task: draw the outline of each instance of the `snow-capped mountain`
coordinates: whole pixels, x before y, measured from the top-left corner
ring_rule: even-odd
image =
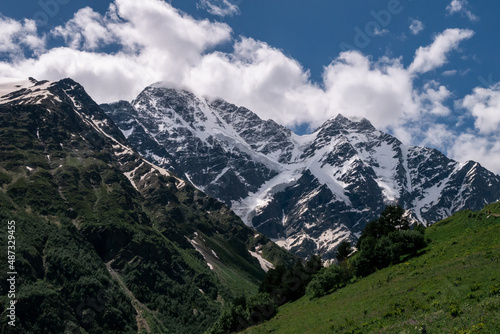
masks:
[[[386,204],[397,203],[404,207],[413,218],[424,223],[432,223],[462,209],[480,209],[484,204],[500,200],[500,178],[474,162],[461,163],[451,160],[435,149],[407,146],[394,137],[375,129],[367,119],[351,120],[339,115],[327,121],[311,135],[299,136],[271,120],[264,121],[251,111],[217,99],[200,98],[187,91],[165,88],[159,84],[148,87],[131,103],[123,101],[101,106],[137,150],[150,161],[184,176],[200,189],[228,204],[244,221],[288,249],[304,257],[318,252],[325,258],[334,258],[336,246],[346,238],[355,240],[366,224],[378,216]]]

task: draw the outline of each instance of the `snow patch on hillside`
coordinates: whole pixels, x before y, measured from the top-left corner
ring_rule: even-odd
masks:
[[[267,272],[271,269],[274,269],[274,265],[270,262],[263,258],[262,255],[256,252],[249,251],[250,254],[258,260],[261,267],[265,272]]]

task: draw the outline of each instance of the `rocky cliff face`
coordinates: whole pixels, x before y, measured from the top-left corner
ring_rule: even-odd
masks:
[[[154,85],[146,88],[132,103],[120,102],[102,106],[136,149],[150,161],[171,169],[188,179],[201,190],[225,202],[247,223],[288,249],[304,257],[319,253],[325,258],[334,258],[336,246],[345,238],[355,240],[366,224],[377,216],[387,204],[401,204],[413,218],[423,223],[432,223],[462,209],[480,209],[483,205],[500,199],[500,177],[488,171],[475,162],[460,163],[449,159],[437,150],[403,145],[397,138],[377,130],[367,119],[351,120],[339,115],[327,121],[311,135],[299,136],[271,120],[265,121],[246,108],[233,105],[222,100],[197,97],[189,92]]]

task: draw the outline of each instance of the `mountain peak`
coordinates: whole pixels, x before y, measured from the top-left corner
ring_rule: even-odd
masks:
[[[27,79],[19,78],[0,78],[0,97],[5,97],[5,96],[17,91],[34,87],[39,82],[31,77]]]
[[[349,118],[339,113],[339,114],[331,118],[322,125],[318,130],[324,129],[347,130],[349,129],[361,131],[372,131],[377,130],[370,121],[365,118],[351,117]]]
[[[25,105],[32,104],[41,104],[50,101],[50,103],[54,104],[58,98],[55,95],[50,89],[56,84],[47,80],[39,81],[32,78],[25,80],[21,79],[21,80],[12,79],[0,80],[0,104],[12,104],[10,105],[19,104]]]
[[[190,88],[184,85],[172,82],[166,81],[159,81],[161,82],[156,82],[146,87],[145,90],[149,89],[153,89],[162,91],[166,91],[180,93],[187,93],[192,94],[192,92]]]

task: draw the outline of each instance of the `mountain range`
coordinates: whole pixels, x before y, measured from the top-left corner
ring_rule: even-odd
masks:
[[[16,328],[8,325],[9,286],[2,283],[0,297],[0,333],[135,333],[139,332],[202,333],[217,319],[224,303],[242,295],[256,292],[267,271],[275,265],[292,263],[297,259],[263,235],[247,226],[224,204],[208,196],[172,172],[152,164],[136,153],[118,127],[87,94],[82,86],[70,79],[54,82],[31,79],[0,84],[0,220],[15,225],[15,230],[9,234],[9,240],[15,240],[15,256],[11,268],[0,271],[0,279],[6,283],[7,272],[16,272],[15,295]],[[1,240],[7,240],[7,227],[0,232]]]
[[[428,224],[435,222],[463,209],[479,210],[486,204],[500,200],[500,177],[473,161],[462,163],[448,158],[436,149],[406,145],[393,136],[378,130],[367,119],[348,119],[340,114],[330,119],[311,134],[300,136],[271,120],[262,120],[252,111],[217,98],[200,97],[186,90],[171,88],[160,83],[147,87],[132,102],[122,101],[101,106],[131,144],[145,159],[182,177],[207,194],[225,203],[248,225],[261,232],[281,246],[302,257],[320,254],[325,260],[334,258],[336,248],[342,240],[356,241],[366,224],[377,217],[387,204],[400,204],[413,221]]]
[[[98,106],[78,83],[70,79],[54,82],[30,80],[0,82],[0,220],[16,226],[15,231],[0,230],[2,240],[15,239],[15,256],[11,268],[0,271],[0,279],[6,281],[8,272],[17,271],[15,288],[16,332],[37,333],[131,333],[144,332],[201,333],[208,329],[222,313],[223,305],[255,293],[269,270],[280,264],[289,267],[303,257],[318,253],[325,259],[334,259],[336,246],[343,240],[356,241],[366,224],[378,216],[387,204],[400,204],[413,221],[428,224],[463,209],[475,210],[500,199],[500,178],[474,162],[459,163],[430,148],[406,146],[394,137],[378,130],[366,119],[353,120],[339,115],[329,120],[311,134],[300,136],[271,120],[264,121],[251,111],[219,99],[199,97],[188,91],[163,87],[160,83],[149,86],[132,102],[123,101]],[[8,318],[11,286],[0,286],[0,332],[9,332]]]

